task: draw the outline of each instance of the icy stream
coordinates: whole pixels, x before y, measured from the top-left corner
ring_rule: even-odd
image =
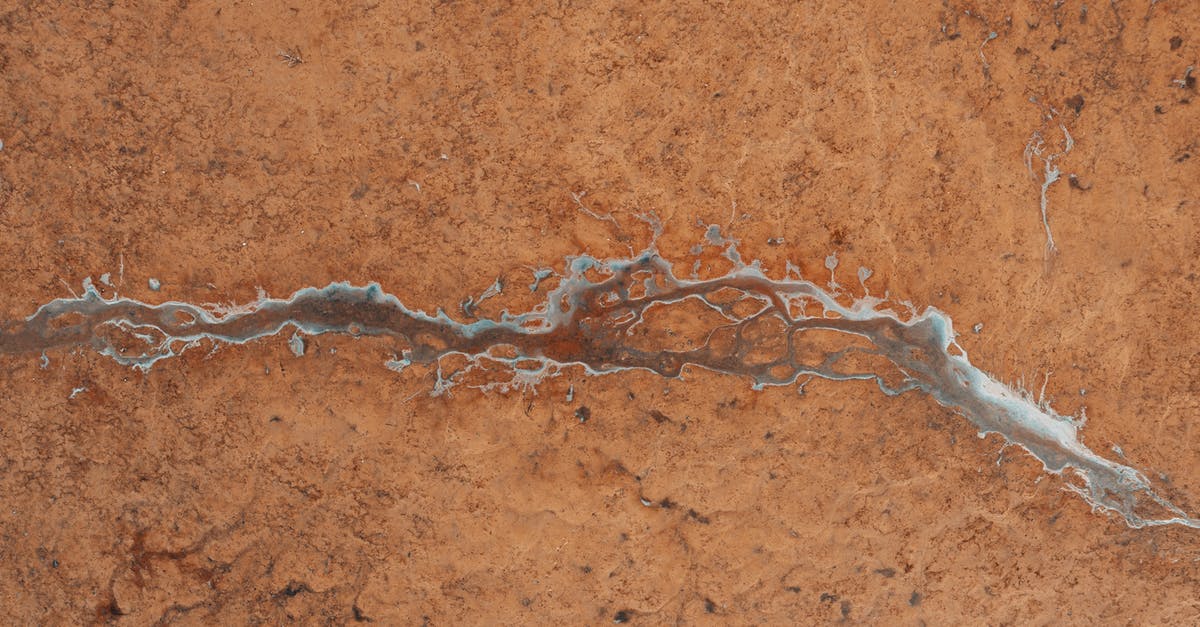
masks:
[[[531,311],[468,322],[458,321],[440,310],[432,315],[411,309],[376,284],[358,287],[344,282],[299,290],[286,299],[265,298],[231,310],[171,301],[152,304],[126,298],[105,298],[88,282],[82,297],[51,300],[25,320],[0,323],[0,354],[43,354],[53,348],[90,347],[124,365],[144,370],[203,341],[238,345],[287,332],[310,334],[334,333],[394,337],[401,348],[386,366],[399,371],[413,364],[439,365],[451,355],[465,365],[444,377],[440,368],[434,394],[481,377],[485,389],[533,385],[572,366],[596,376],[637,369],[677,378],[690,366],[748,379],[753,386],[802,386],[809,378],[874,380],[886,396],[919,390],[971,421],[981,436],[996,433],[1035,456],[1051,474],[1074,473],[1066,485],[1097,510],[1118,513],[1129,526],[1180,525],[1200,529],[1200,523],[1158,494],[1141,471],[1097,455],[1078,440],[1079,421],[1056,414],[1052,409],[973,366],[957,342],[950,317],[933,307],[905,316],[883,306],[883,300],[869,295],[846,304],[815,282],[789,276],[772,280],[755,264],[743,264],[733,242],[710,232],[710,244],[724,246],[734,269],[714,279],[681,278],[654,246],[630,258],[602,260],[586,256],[568,258],[562,274],[539,268],[531,289],[546,281],[545,300]],[[304,342],[294,334],[290,345],[297,356],[304,353]]]

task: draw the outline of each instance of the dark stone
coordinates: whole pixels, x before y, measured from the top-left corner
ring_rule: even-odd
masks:
[[[1081,94],[1077,94],[1065,100],[1066,105],[1072,108],[1078,114],[1079,114],[1084,105],[1085,101]]]

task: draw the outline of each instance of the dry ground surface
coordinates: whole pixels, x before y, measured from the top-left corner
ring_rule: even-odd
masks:
[[[1200,62],[1200,4],[1186,0],[1066,2],[569,3],[173,2],[63,4],[9,1],[0,5],[0,320],[15,320],[107,271],[120,294],[149,301],[242,302],[337,280],[377,281],[412,307],[461,314],[458,303],[502,278],[511,289],[480,307],[479,316],[530,307],[529,271],[577,253],[624,255],[650,241],[635,213],[653,211],[664,220],[663,254],[684,261],[706,224],[720,224],[776,277],[789,259],[820,279],[827,254],[838,253],[843,285],[860,265],[874,269],[867,288],[950,313],[974,362],[1000,378],[1040,388],[1063,414],[1087,410],[1086,444],[1114,459],[1113,445],[1191,513],[1200,512],[1200,317],[1200,104],[1190,67]],[[84,350],[0,357],[0,604],[14,623],[212,624],[755,623],[1003,624],[1194,623],[1200,615],[1200,532],[1176,528],[1136,530],[1093,511],[1033,462],[919,394],[887,399],[868,383],[813,382],[802,397],[790,388],[753,392],[746,381],[691,371],[680,381],[630,373],[594,379],[572,371],[532,391],[485,394],[467,388],[430,398],[433,372],[387,370],[388,341],[320,335],[296,358],[283,337],[170,359],[144,375]],[[1047,157],[1064,150],[1046,201],[1058,253],[1048,257],[1039,204]]]

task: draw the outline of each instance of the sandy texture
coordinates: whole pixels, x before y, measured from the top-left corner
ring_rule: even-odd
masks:
[[[505,293],[480,305],[479,315],[531,306],[530,270],[573,254],[622,255],[649,243],[649,230],[633,215],[651,210],[663,218],[662,252],[685,263],[705,224],[719,223],[776,277],[790,259],[812,277],[825,277],[825,255],[839,254],[839,282],[861,292],[853,271],[869,266],[871,292],[947,310],[975,364],[1007,381],[1025,380],[1066,414],[1087,408],[1086,443],[1106,454],[1114,444],[1188,512],[1199,513],[1200,287],[1200,105],[1188,68],[1200,58],[1200,4],[1179,0],[1108,3],[816,3],[743,6],[694,3],[507,6],[187,2],[137,5],[0,7],[0,320],[14,320],[106,271],[121,294],[149,301],[242,302],[336,280],[377,281],[413,307],[461,314],[459,303],[503,278]],[[919,394],[887,399],[868,383],[812,382],[805,395],[696,371],[671,382],[646,374],[556,377],[532,392],[428,396],[435,373],[384,369],[395,348],[385,340],[320,335],[296,358],[283,336],[242,347],[191,351],[142,375],[85,350],[0,358],[0,604],[16,623],[348,623],[415,624],[673,622],[956,624],[1192,623],[1200,613],[1200,533],[1183,529],[1133,530],[1090,509],[1028,458],[976,437],[966,422]],[[1048,257],[1039,204],[1047,157],[1066,148],[1066,133],[1075,141],[1046,195],[1057,253]],[[1028,171],[1023,156],[1036,131],[1045,142]]]

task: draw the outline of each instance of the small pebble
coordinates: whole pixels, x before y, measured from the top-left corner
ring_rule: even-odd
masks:
[[[305,341],[300,337],[298,332],[292,335],[288,342],[289,347],[291,351],[296,357],[302,357],[305,353]]]

